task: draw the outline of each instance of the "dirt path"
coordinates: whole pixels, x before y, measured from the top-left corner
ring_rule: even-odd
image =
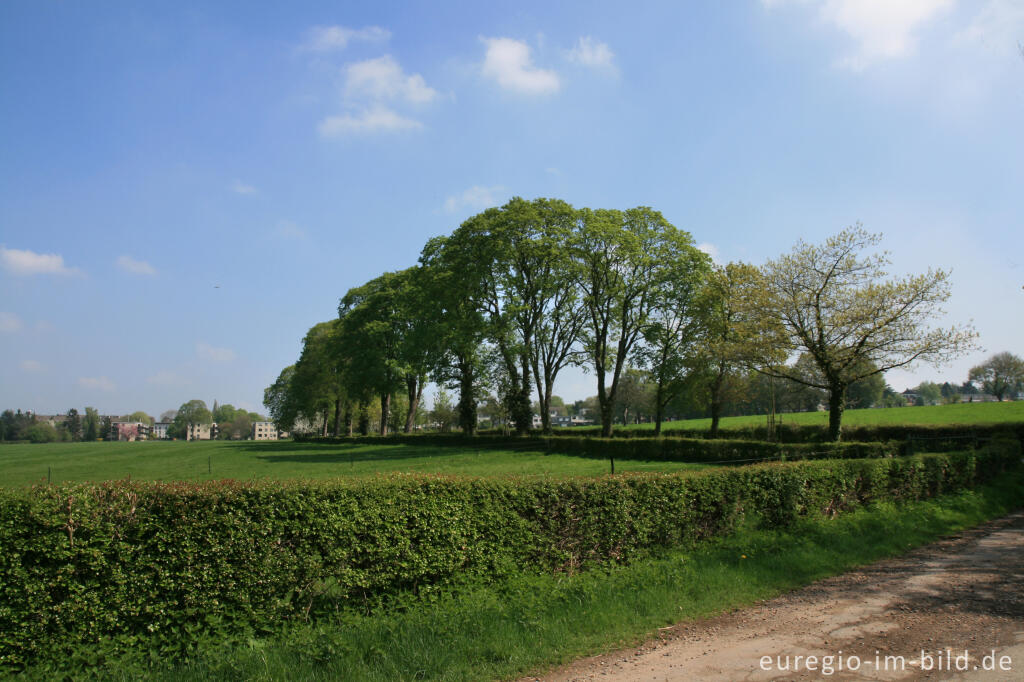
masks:
[[[744,680],[867,679],[890,680],[935,679],[1024,681],[1024,512],[915,550],[911,554],[828,579],[775,599],[702,622],[682,624],[660,631],[659,638],[638,648],[585,659],[530,680],[586,680],[617,681],[664,680]]]

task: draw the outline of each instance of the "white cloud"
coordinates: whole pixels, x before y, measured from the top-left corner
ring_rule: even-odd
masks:
[[[235,354],[233,350],[226,348],[218,348],[201,342],[196,345],[197,354],[200,359],[217,363],[227,363],[235,360]]]
[[[717,246],[709,242],[703,242],[697,246],[697,249],[705,253],[711,257],[713,263],[720,264],[719,255],[719,250]]]
[[[538,95],[556,92],[560,89],[560,79],[554,71],[535,67],[532,62],[529,46],[523,42],[508,38],[481,38],[487,47],[486,55],[482,68],[482,74],[497,81],[502,88],[525,94]]]
[[[23,371],[28,372],[38,372],[43,370],[44,366],[38,361],[29,359],[27,360],[23,360],[20,364]]]
[[[343,113],[324,118],[317,127],[322,137],[333,137],[417,130],[423,128],[423,123],[400,113],[393,108],[393,103],[408,105],[421,105],[437,99],[437,91],[429,87],[420,74],[406,74],[399,63],[389,54],[381,57],[350,64],[344,68],[345,84],[343,91]]]
[[[576,44],[568,53],[568,58],[571,62],[590,67],[614,69],[614,54],[608,45],[589,36],[579,37]]]
[[[980,43],[999,55],[1011,54],[1021,48],[1019,41],[1024,39],[1024,4],[1016,0],[991,0],[974,18],[970,25],[955,36],[955,41],[963,43]]]
[[[82,377],[78,379],[78,384],[82,387],[91,390],[98,390],[110,392],[115,390],[115,385],[110,379],[104,376],[99,377]]]
[[[390,31],[377,26],[372,26],[356,29],[336,25],[334,26],[316,26],[309,30],[306,41],[303,45],[303,49],[315,52],[330,52],[344,49],[351,41],[368,42],[383,42],[388,40],[391,35]]]
[[[345,95],[351,99],[367,99],[375,101],[398,99],[418,104],[428,102],[436,98],[437,92],[427,85],[420,74],[406,75],[397,61],[390,54],[381,57],[350,64],[345,67],[346,75]]]
[[[917,48],[917,33],[921,26],[952,6],[955,0],[826,0],[822,3],[814,3],[819,21],[832,26],[847,34],[856,44],[856,50],[837,61],[838,66],[860,72],[875,63],[889,59],[901,58],[914,54]],[[788,4],[811,5],[806,2],[793,3],[782,0],[762,0],[762,4],[769,10]]]
[[[126,255],[122,255],[117,260],[118,267],[127,272],[132,274],[152,276],[156,275],[156,270],[152,265],[145,261],[138,260]]]
[[[57,254],[38,254],[29,250],[8,249],[0,244],[0,261],[5,269],[12,274],[17,275],[51,274],[64,275],[73,275],[81,272],[76,268],[65,267],[63,257]]]
[[[451,196],[446,199],[444,206],[445,211],[453,213],[463,208],[473,208],[482,209],[492,207],[499,204],[498,194],[505,188],[498,186],[490,187],[474,186],[455,196]]]
[[[23,324],[20,318],[13,313],[5,312],[0,312],[0,333],[13,333],[19,331],[23,328]]]
[[[307,232],[302,228],[292,221],[286,220],[282,220],[277,225],[275,232],[278,236],[286,239],[303,240],[307,238]]]
[[[255,187],[242,182],[242,181],[236,179],[231,186],[231,190],[239,194],[246,195],[255,194],[257,191]]]
[[[423,127],[419,121],[404,117],[383,106],[378,106],[355,115],[349,113],[328,117],[322,120],[318,127],[319,133],[325,137],[335,137],[347,135],[369,134],[381,132],[391,132],[416,130]]]
[[[184,386],[190,383],[187,379],[174,372],[166,370],[162,370],[147,378],[147,383],[160,386]]]

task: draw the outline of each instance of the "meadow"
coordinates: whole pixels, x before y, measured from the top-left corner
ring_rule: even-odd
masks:
[[[461,447],[437,447],[420,445],[295,443],[291,441],[158,441],[37,444],[12,444],[0,446],[0,486],[15,487],[47,482],[60,483],[130,479],[156,481],[201,481],[231,479],[314,480],[345,478],[368,478],[387,473],[410,473],[473,476],[590,476],[608,473],[610,465],[605,461],[539,451],[532,444],[523,449],[486,450]],[[672,462],[616,461],[616,472],[649,471],[673,472],[702,469],[703,465]]]
[[[920,425],[925,426],[978,424],[991,424],[1009,422],[1024,422],[1024,401],[981,403],[959,403],[944,405],[889,408],[851,409],[844,412],[843,427],[860,426]],[[828,426],[828,412],[801,412],[797,413],[784,413],[776,415],[776,423],[806,426]],[[750,416],[724,417],[720,420],[720,428],[725,429],[765,425],[766,415],[748,415]],[[663,429],[709,429],[711,425],[710,418],[663,422]],[[653,423],[624,426],[619,425],[615,428],[638,429],[653,429]]]

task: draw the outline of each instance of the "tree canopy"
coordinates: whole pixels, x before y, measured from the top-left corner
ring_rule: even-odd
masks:
[[[842,231],[818,246],[800,241],[790,253],[769,262],[764,266],[765,295],[753,301],[763,329],[781,325],[784,348],[791,353],[807,352],[820,370],[820,379],[803,377],[772,358],[765,358],[763,372],[829,391],[829,437],[839,440],[847,389],[855,381],[892,369],[922,362],[941,364],[974,348],[977,334],[968,324],[936,329],[928,325],[943,315],[942,305],[950,296],[949,274],[942,270],[930,270],[925,274],[889,279],[887,268],[890,264],[886,253],[862,254],[879,243],[880,235],[869,234],[858,225]]]

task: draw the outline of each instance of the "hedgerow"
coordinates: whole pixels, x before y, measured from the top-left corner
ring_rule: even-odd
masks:
[[[999,423],[919,425],[912,424],[860,425],[843,426],[843,440],[850,442],[864,442],[913,441],[917,451],[932,451],[963,447],[987,440],[1000,433],[1009,432],[1024,440],[1024,422],[1003,422]],[[778,443],[828,443],[828,427],[824,425],[785,424],[776,425],[771,431],[765,426],[756,425],[723,427],[719,432],[719,438],[751,441],[772,439]],[[590,427],[552,429],[551,437],[562,438],[598,437],[601,429]],[[709,429],[663,429],[660,437],[669,438],[710,439]],[[659,436],[651,429],[620,429],[613,430],[613,439],[653,439]],[[482,436],[493,437],[499,434],[494,431],[484,431]]]
[[[149,657],[151,661],[189,660],[202,642],[235,640],[275,633],[291,621],[356,612],[373,612],[405,594],[423,598],[469,581],[492,581],[527,572],[574,572],[594,565],[626,561],[662,548],[684,546],[730,532],[745,515],[765,526],[781,526],[807,515],[832,515],[871,501],[922,498],[970,487],[1020,462],[1020,443],[1012,440],[984,451],[890,459],[808,461],[716,470],[694,474],[650,474],[566,480],[524,479],[474,479],[398,476],[358,484],[345,482],[288,484],[265,482],[167,483],[113,482],[0,491],[0,670],[17,671],[38,663],[76,670],[127,657]]]

